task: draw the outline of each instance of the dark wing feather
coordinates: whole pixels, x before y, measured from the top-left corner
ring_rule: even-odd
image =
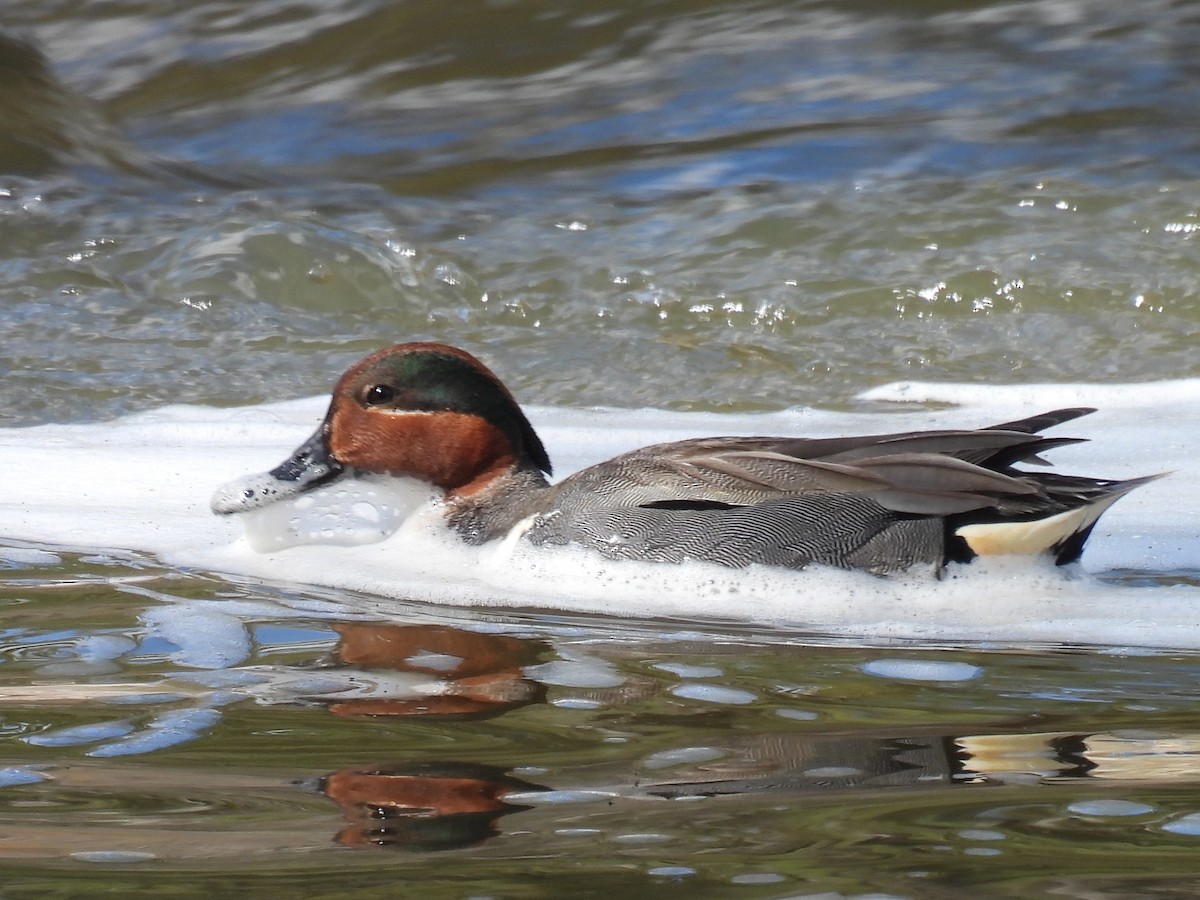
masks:
[[[556,505],[570,505],[575,498],[581,508],[595,505],[630,506],[698,501],[723,505],[753,505],[788,496],[833,493],[870,498],[889,509],[909,514],[944,515],[980,508],[999,507],[1016,498],[1037,493],[1036,485],[1008,468],[1009,463],[1029,457],[1066,439],[1049,440],[1020,431],[976,430],[907,433],[831,439],[801,439],[764,437],[695,439],[643,448],[572,476],[556,488]]]
[[[582,543],[612,557],[656,560],[705,559],[728,565],[762,563],[799,568],[812,561],[885,573],[925,561],[940,565],[949,558],[969,558],[973,552],[956,535],[958,525],[991,521],[1030,521],[1099,501],[1097,513],[1129,487],[1122,483],[1023,472],[1010,467],[1017,462],[1041,462],[1036,454],[1077,440],[1069,438],[1042,438],[1036,431],[1082,416],[1091,409],[1062,409],[985,429],[931,431],[821,439],[738,437],[696,439],[646,447],[578,473],[551,489],[547,514],[529,532],[535,543]],[[1059,553],[1059,562],[1077,557],[1085,533]]]
[[[1079,407],[1054,410],[1022,419],[990,426],[982,430],[994,430],[1016,432],[1022,432],[1028,434],[1038,433],[1047,429],[1095,412],[1095,408]]]

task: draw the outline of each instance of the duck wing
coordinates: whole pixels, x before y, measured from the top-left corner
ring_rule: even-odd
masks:
[[[1062,410],[988,429],[927,431],[837,438],[724,437],[695,439],[645,447],[575,474],[555,488],[555,505],[606,506],[695,509],[753,505],[784,497],[835,494],[869,498],[885,508],[906,514],[942,516],[983,508],[1017,510],[1041,492],[1035,479],[1010,467],[1015,461],[1040,461],[1037,454],[1078,439],[1041,437],[1032,431],[1083,415],[1087,410]]]
[[[578,473],[551,489],[548,508],[528,536],[538,544],[582,544],[614,558],[668,561],[703,559],[734,567],[757,563],[798,568],[815,563],[886,573],[919,564],[967,560],[981,553],[1050,552],[1059,563],[1075,560],[1102,510],[1144,480],[1121,482],[1022,471],[1012,467],[1013,462],[1042,462],[1037,454],[1076,439],[1040,437],[1035,431],[1081,416],[1090,410],[1070,408],[983,429],[915,432],[830,439],[739,437],[697,439],[645,447]]]

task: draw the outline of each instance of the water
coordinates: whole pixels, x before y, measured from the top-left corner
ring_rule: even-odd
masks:
[[[551,896],[604,894],[742,896],[1193,896],[1199,803],[1194,691],[1200,554],[1195,446],[1200,317],[1197,7],[1193,3],[609,3],[76,4],[14,0],[0,13],[0,463],[0,738],[0,844],[6,896],[177,895]],[[998,420],[1064,403],[1103,407],[1070,430],[1096,442],[1054,452],[1063,467],[1113,478],[1174,469],[1109,512],[1078,572],[1004,571],[907,584],[758,578],[714,586],[712,573],[620,574],[500,559],[468,576],[430,551],[401,562],[371,546],[252,552],[203,508],[216,483],[273,464],[316,420],[335,375],[364,352],[400,339],[444,339],[485,357],[533,413],[560,471],[664,435],[752,430],[822,434]]]

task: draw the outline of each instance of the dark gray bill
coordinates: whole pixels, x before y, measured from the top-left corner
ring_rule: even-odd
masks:
[[[244,512],[260,508],[303,493],[337,478],[345,472],[345,467],[330,455],[323,427],[318,430],[287,459],[269,472],[246,476],[223,485],[215,492],[210,503],[213,512],[220,515]]]

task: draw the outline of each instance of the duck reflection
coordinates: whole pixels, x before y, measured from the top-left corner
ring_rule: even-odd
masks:
[[[804,792],[913,786],[932,787],[960,785],[1052,783],[1059,780],[1085,778],[1099,781],[1150,784],[1200,781],[1200,741],[1194,736],[1109,732],[1086,733],[1056,732],[966,735],[927,734],[887,735],[851,734],[759,735],[743,740],[724,741],[712,760],[692,766],[673,766],[670,777],[654,777],[653,769],[687,754],[692,748],[657,754],[645,761],[650,777],[642,784],[643,793],[668,799],[763,792]]]
[[[889,732],[760,733],[750,736],[722,733],[707,735],[700,743],[657,752],[639,762],[617,764],[606,783],[567,785],[563,789],[603,790],[619,796],[675,798],[777,791],[801,792],[893,787],[1047,782],[1080,778],[1117,782],[1164,783],[1200,781],[1200,737],[1190,734],[1108,731],[960,734],[932,728]],[[444,625],[365,623],[336,623],[337,645],[323,662],[303,673],[279,670],[251,690],[258,702],[318,702],[336,716],[484,718],[546,700],[548,687],[526,673],[548,660],[563,661],[553,645],[544,640],[475,632]],[[663,689],[661,682],[627,675],[615,686],[574,690],[600,706],[613,708],[638,701]],[[438,768],[429,766],[385,767],[371,775],[359,768],[326,776],[329,784],[341,786],[340,774],[355,773],[356,790],[388,785],[414,785]],[[488,816],[501,788],[474,787],[474,797],[487,798],[478,813]],[[475,767],[501,786],[512,783],[503,770]],[[378,809],[402,808],[386,803],[387,787]],[[579,667],[583,656],[566,654]],[[346,794],[342,788],[329,793],[335,799]]]
[[[327,709],[336,716],[427,716],[485,718],[545,699],[545,687],[525,676],[524,668],[540,661],[551,652],[548,643],[502,635],[477,633],[442,625],[402,625],[371,623],[340,623],[334,626],[339,640],[326,665],[336,671],[361,673],[360,683],[375,687],[327,702]],[[546,790],[541,786],[510,776],[502,769],[486,765],[452,762],[391,763],[342,769],[320,778],[318,789],[341,807],[348,825],[337,834],[336,841],[345,846],[370,846],[424,850],[444,850],[474,846],[499,833],[497,822],[502,816],[529,808],[503,799],[509,794]],[[382,671],[418,675],[422,680],[406,683],[404,691],[391,690],[396,680],[378,677]]]
[[[1065,779],[1088,778],[1099,782],[1157,784],[1192,783],[1200,780],[1200,733],[1162,733],[1132,730],[1088,733],[1025,733],[964,736],[954,740],[960,752],[964,777],[973,775],[976,781],[994,782],[1053,782]]]
[[[518,779],[495,767],[465,763],[390,764],[334,771],[320,780],[318,789],[341,807],[349,824],[335,838],[343,846],[372,846],[426,850],[446,850],[473,846],[500,833],[496,823],[501,817],[530,807],[504,801],[508,794],[542,791],[547,788]]]
[[[1058,733],[957,735],[956,734],[766,734],[709,741],[707,749],[714,758],[701,763],[676,763],[696,754],[700,748],[686,747],[656,753],[644,759],[632,778],[628,762],[613,765],[608,782],[594,780],[604,774],[592,768],[586,781],[554,788],[557,796],[576,791],[594,797],[671,800],[704,797],[768,794],[784,801],[788,795],[905,787],[944,790],[999,783],[1044,783],[1063,778],[1087,778],[1150,782],[1200,779],[1200,744],[1193,738],[1154,739],[1148,735]],[[440,850],[472,846],[498,834],[500,817],[536,806],[538,793],[552,789],[524,781],[499,768],[478,764],[426,762],[350,768],[324,776],[319,789],[342,808],[348,824],[335,838],[341,845]]]
[[[544,641],[473,632],[442,625],[401,625],[370,623],[340,623],[333,626],[338,638],[329,666],[366,673],[388,671],[431,677],[429,682],[412,684],[407,692],[388,691],[391,680],[367,677],[360,683],[375,685],[378,690],[361,690],[354,696],[329,700],[328,710],[338,716],[490,716],[544,699],[545,687],[524,676],[524,668],[541,660],[552,651]]]
[[[712,749],[713,759],[691,767],[672,766],[673,757],[686,755],[690,749],[656,754],[645,761],[648,778],[643,788],[648,794],[669,799],[764,792],[802,792],[923,785],[948,784],[956,780],[961,768],[953,737],[935,734],[883,736],[866,734],[761,734],[749,738],[720,741]],[[655,769],[671,767],[671,775],[656,777]]]

